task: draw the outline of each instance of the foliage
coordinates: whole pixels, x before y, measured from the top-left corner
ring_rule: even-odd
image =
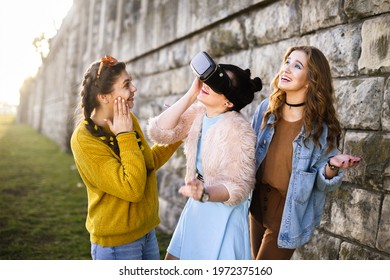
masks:
[[[42,32],[39,36],[35,37],[32,43],[33,46],[35,50],[40,56],[42,61],[46,58],[49,52],[50,46],[50,39],[43,33]]]

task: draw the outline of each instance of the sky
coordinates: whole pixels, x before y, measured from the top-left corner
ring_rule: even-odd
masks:
[[[22,85],[25,78],[35,75],[41,63],[40,55],[36,51],[32,43],[34,39],[43,33],[45,36],[50,38],[54,36],[61,25],[63,19],[67,14],[73,4],[73,0],[2,0],[0,12],[0,103],[15,105],[19,105],[19,90]]]

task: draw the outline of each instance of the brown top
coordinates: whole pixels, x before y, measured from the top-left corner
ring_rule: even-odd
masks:
[[[303,119],[293,122],[288,122],[282,118],[277,124],[275,128],[275,132],[271,142],[266,156],[260,168],[261,170],[261,183],[267,185],[271,186],[279,191],[284,198],[287,194],[287,190],[292,170],[292,165],[293,141],[301,130]]]

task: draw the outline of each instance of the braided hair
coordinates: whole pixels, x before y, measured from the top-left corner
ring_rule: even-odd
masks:
[[[99,70],[101,62],[97,61],[92,63],[85,73],[83,79],[80,90],[81,102],[81,107],[85,126],[90,133],[95,136],[98,137],[114,151],[119,156],[119,148],[116,137],[105,131],[104,128],[94,123],[95,122],[90,118],[94,110],[99,107],[99,103],[97,100],[97,94],[110,94],[113,90],[113,86],[120,75],[126,68],[125,62],[118,62],[110,66],[105,65]],[[98,70],[101,73],[98,78]]]

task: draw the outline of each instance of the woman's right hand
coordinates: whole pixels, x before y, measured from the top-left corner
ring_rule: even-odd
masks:
[[[177,126],[179,120],[182,115],[196,100],[199,94],[202,87],[203,82],[196,78],[195,78],[190,88],[186,93],[186,94],[173,104],[169,106],[168,104],[164,106],[168,108],[162,112],[158,117],[157,123],[159,128],[169,130],[167,129],[172,129]]]
[[[194,97],[194,101],[199,94],[202,88],[203,84],[203,83],[200,79],[196,77],[193,81],[191,86],[187,93],[189,93]]]
[[[133,122],[128,105],[125,99],[118,97],[118,98],[114,100],[114,112],[113,119],[112,121],[108,119],[105,120],[107,123],[111,131],[116,135],[119,133],[124,132],[128,132],[133,131]]]

